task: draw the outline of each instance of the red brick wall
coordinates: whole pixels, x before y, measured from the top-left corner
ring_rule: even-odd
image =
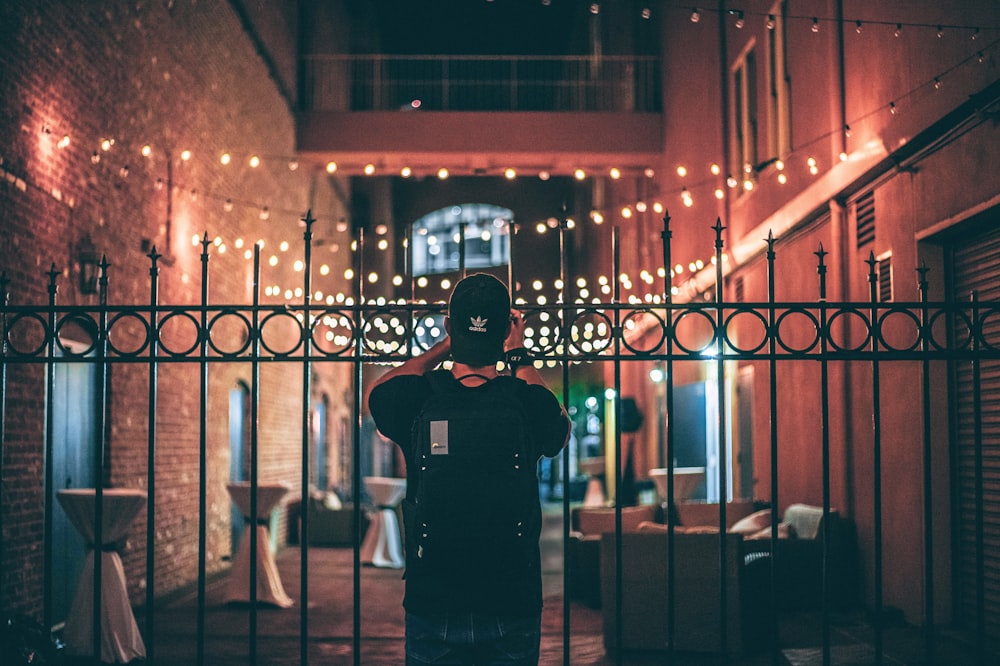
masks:
[[[252,264],[242,254],[256,239],[264,239],[260,284],[294,289],[303,279],[291,263],[302,256],[301,216],[311,207],[317,219],[313,234],[347,249],[344,207],[326,174],[288,165],[295,149],[291,103],[294,19],[257,2],[241,17],[223,0],[194,3],[80,3],[51,0],[15,0],[0,7],[0,268],[10,279],[11,304],[45,304],[49,266],[57,268],[59,304],[97,304],[97,297],[79,293],[76,246],[86,234],[110,262],[108,300],[110,305],[149,303],[150,288],[148,249],[154,245],[160,254],[159,303],[196,305],[201,299],[201,246],[192,246],[192,236],[221,240],[210,248],[208,303],[249,303],[253,292]],[[9,367],[3,450],[2,524],[3,558],[0,607],[40,615],[42,609],[44,385],[41,367]],[[156,592],[163,593],[197,580],[198,537],[200,380],[197,365],[160,364],[156,413]],[[262,368],[259,412],[259,480],[288,482],[297,488],[301,473],[301,365],[287,362]],[[229,500],[224,487],[229,477],[228,394],[238,381],[251,382],[250,364],[216,363],[209,368],[206,425],[208,569],[218,571],[229,552]],[[121,363],[112,369],[108,480],[113,486],[147,487],[149,365]],[[123,558],[134,602],[144,599],[146,519],[144,511],[131,527]],[[332,399],[331,419],[342,414],[351,374],[345,365],[312,370]],[[142,331],[126,322],[113,333],[113,343],[127,350],[141,346]],[[176,322],[162,333],[180,347],[190,344],[193,328]],[[342,275],[346,252],[322,254],[333,275]],[[244,32],[245,20],[268,26],[252,39]],[[332,294],[344,287],[316,280],[313,287]],[[255,170],[246,165],[254,153],[263,161]],[[228,150],[233,163],[223,166],[218,157]],[[114,139],[109,151],[101,150],[102,139]],[[261,293],[262,304],[280,302]],[[173,188],[166,186],[170,162]],[[223,337],[240,335],[228,327]]]

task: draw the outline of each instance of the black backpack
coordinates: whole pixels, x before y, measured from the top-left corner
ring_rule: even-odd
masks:
[[[446,370],[426,373],[432,391],[413,424],[414,447],[409,465],[407,497],[403,504],[408,570],[447,576],[473,571],[520,576],[537,566],[538,504],[537,460],[531,455],[530,436],[526,416],[515,392],[517,379],[501,376],[469,391]]]

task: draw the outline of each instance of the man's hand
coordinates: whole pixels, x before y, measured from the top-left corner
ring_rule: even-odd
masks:
[[[504,350],[507,351],[519,348],[524,347],[524,334],[525,322],[521,313],[517,310],[511,308],[510,321],[510,329],[504,344]]]

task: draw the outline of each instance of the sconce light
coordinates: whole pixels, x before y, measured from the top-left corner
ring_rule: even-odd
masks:
[[[97,293],[98,276],[98,256],[95,248],[88,234],[80,242],[77,249],[80,268],[80,292],[83,294],[93,294]]]

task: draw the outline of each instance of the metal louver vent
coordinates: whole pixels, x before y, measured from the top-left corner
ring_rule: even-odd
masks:
[[[875,238],[875,210],[874,193],[870,192],[857,200],[856,207],[857,235],[857,246],[859,249],[873,242]]]

